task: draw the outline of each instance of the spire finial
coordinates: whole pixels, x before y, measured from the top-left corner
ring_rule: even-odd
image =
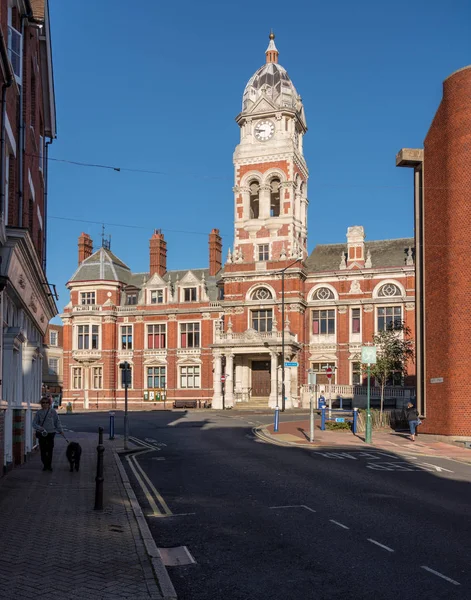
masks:
[[[275,33],[274,35],[272,28],[269,35],[269,39],[270,41],[268,47],[266,51],[266,63],[278,63],[278,57],[279,53],[275,45],[274,38],[275,40]]]

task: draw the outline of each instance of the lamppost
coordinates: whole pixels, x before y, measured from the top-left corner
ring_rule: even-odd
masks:
[[[295,260],[280,271],[282,279],[281,292],[281,301],[282,323],[282,335],[281,340],[282,348],[281,355],[282,353],[281,372],[281,381],[282,403],[281,411],[284,412],[285,410],[285,316],[284,287],[284,279],[285,271],[301,260],[302,260],[302,255]]]

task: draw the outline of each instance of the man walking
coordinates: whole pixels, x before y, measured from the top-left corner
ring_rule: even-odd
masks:
[[[41,456],[41,460],[43,464],[43,471],[52,471],[52,462],[54,443],[56,432],[63,434],[63,430],[56,410],[52,408],[50,399],[46,397],[41,397],[41,409],[35,415],[32,426],[36,432],[36,436],[39,442]]]

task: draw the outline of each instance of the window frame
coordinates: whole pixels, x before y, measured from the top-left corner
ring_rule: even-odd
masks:
[[[257,248],[258,256],[258,262],[265,262],[269,261],[269,254],[270,244],[266,243],[264,244],[259,244]]]
[[[96,323],[76,323],[75,345],[75,349],[79,351],[84,350],[101,350],[101,326]],[[80,340],[81,336],[83,339],[81,348]],[[94,345],[94,337],[96,341]],[[83,328],[82,333],[80,330]]]
[[[98,365],[96,366],[92,366],[91,379],[92,377],[92,388],[90,389],[97,390],[102,390],[103,388],[103,367],[102,365]],[[99,378],[99,386],[96,385],[97,377]],[[99,374],[97,374],[97,371],[99,371]]]
[[[187,303],[198,302],[198,290],[197,286],[184,286],[186,287],[182,287],[181,300],[182,302]],[[193,292],[194,292],[194,296],[189,299],[186,298],[187,294],[188,291],[190,296],[193,296]]]
[[[15,79],[20,87],[22,85],[23,67],[23,34],[12,25],[12,6],[9,6],[8,11],[8,24],[7,47],[8,54]],[[14,36],[19,44],[19,52],[15,51],[12,46],[14,45],[12,43]],[[16,72],[15,67],[18,69],[19,73]],[[12,59],[14,55],[15,59]]]
[[[183,349],[201,349],[201,341],[202,329],[200,321],[180,321],[179,325],[178,348]],[[190,335],[197,336],[197,342],[189,346],[187,342],[184,346],[183,344],[183,335]],[[183,332],[183,327],[191,326],[197,326],[198,330],[196,331],[190,331]]]
[[[146,389],[150,390],[159,389],[166,389],[167,383],[167,369],[166,365],[147,365],[145,368],[145,380],[147,385]],[[155,384],[156,380],[160,383],[164,382],[164,385],[155,385],[149,386],[149,382],[151,378],[153,383]],[[154,370],[158,370],[159,372],[157,375]],[[152,374],[148,372],[152,370]]]
[[[92,290],[94,291],[80,291],[79,294],[79,304],[82,306],[91,306],[96,305],[96,290]],[[93,297],[93,301],[87,302],[89,301],[85,302],[84,300],[91,300]]]
[[[60,374],[60,362],[58,357],[48,357],[48,374],[50,375],[54,375],[59,376]],[[56,370],[54,370],[51,366],[51,361],[55,362],[56,366]]]
[[[250,327],[259,333],[269,333],[273,332],[273,308],[255,308],[250,311]],[[260,328],[260,324],[265,323],[264,328]],[[256,319],[256,314],[258,316]]]
[[[54,347],[58,347],[59,343],[58,342],[59,335],[57,330],[50,329],[52,330],[49,330],[49,346]],[[55,344],[53,341],[53,334],[55,337]]]
[[[315,339],[322,339],[331,338],[335,339],[337,332],[336,322],[337,312],[335,308],[315,308],[311,310],[310,329],[310,335]],[[318,321],[318,331],[314,332],[314,322]],[[326,331],[322,332],[322,322],[326,321]],[[329,322],[333,321],[333,331],[329,331]],[[322,313],[327,313],[324,319]],[[318,315],[317,320],[315,317],[317,313]],[[333,313],[332,317],[329,313]]]
[[[190,364],[186,365],[179,365],[179,389],[202,389],[201,384],[201,365]],[[191,378],[193,385],[188,385],[188,379]],[[186,385],[183,385],[183,378],[185,378]],[[188,371],[191,370],[191,373]]]
[[[120,324],[120,337],[119,335],[120,343],[120,347],[121,351],[129,350],[133,350],[133,324]],[[125,337],[128,339],[123,344],[123,338]],[[123,335],[123,329],[129,330]],[[130,334],[129,332],[130,329]]]
[[[150,290],[149,301],[150,305],[155,305],[164,304],[164,289],[162,288],[157,288],[159,289]],[[154,294],[155,296],[155,302],[154,299]],[[158,300],[161,299],[161,301]]]
[[[376,307],[375,332],[386,331],[388,323],[394,323],[397,321],[403,322],[403,308],[402,304],[395,303],[397,304],[389,304]],[[391,309],[393,310],[392,320],[388,320],[388,316],[386,315],[382,317],[383,321],[383,326],[384,327],[380,328],[379,323],[380,318],[379,313],[380,310],[388,311],[386,310]],[[398,318],[394,315],[395,309],[399,309],[400,315]]]
[[[145,334],[146,338],[145,342],[145,346],[147,350],[162,350],[167,349],[167,322],[161,322],[159,323],[146,323]],[[164,331],[155,331],[149,332],[149,328],[158,328]],[[159,345],[155,347],[155,338],[160,339]],[[152,345],[149,345],[149,336],[152,336],[153,340]],[[162,335],[163,337],[163,346],[162,343]]]
[[[138,303],[138,297],[139,295],[137,291],[134,291],[130,292],[126,292],[126,306],[136,306]],[[128,300],[132,299],[136,301],[131,302]]]
[[[82,367],[72,366],[71,380],[72,386],[71,386],[73,390],[82,390],[83,388],[83,369]]]

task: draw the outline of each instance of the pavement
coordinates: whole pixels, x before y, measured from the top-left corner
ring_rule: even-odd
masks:
[[[354,435],[350,430],[320,430],[320,426],[316,424],[314,432],[314,442],[309,442],[310,430],[310,419],[299,419],[301,420],[281,422],[280,420],[278,431],[274,432],[274,424],[266,425],[256,428],[256,434],[261,438],[272,443],[285,446],[298,446],[319,448],[324,447],[334,448],[338,446],[344,449],[350,447],[363,450],[373,447],[377,449],[447,458],[466,463],[471,463],[471,449],[436,440],[425,434],[417,434],[414,443],[410,440],[408,432],[398,432],[387,429],[372,431],[372,444],[366,444],[364,432]]]
[[[123,449],[120,439],[113,441],[104,440],[104,481],[103,510],[94,510],[98,434],[66,432],[69,441],[77,441],[83,446],[80,471],[71,473],[65,456],[66,442],[56,435],[52,472],[43,472],[39,452],[34,452],[25,464],[13,470],[0,480],[0,599],[5,600],[25,600],[43,598],[54,600],[156,600],[176,598],[176,594],[118,455]]]

